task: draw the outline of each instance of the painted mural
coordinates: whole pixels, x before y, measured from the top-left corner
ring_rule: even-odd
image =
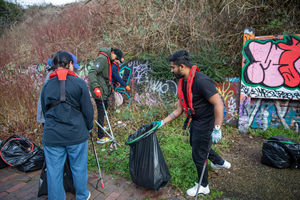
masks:
[[[275,127],[282,126],[299,132],[300,116],[299,104],[300,94],[300,35],[265,36],[255,37],[254,31],[250,29],[246,29],[244,35],[242,73],[240,95],[239,122],[239,131],[242,133],[247,133],[249,127],[254,128],[260,128],[265,130],[269,127]]]
[[[224,108],[224,123],[230,124],[236,126],[237,126],[238,120],[239,101],[240,83],[240,78],[227,78],[226,82],[216,84],[216,87],[223,99],[225,107]]]

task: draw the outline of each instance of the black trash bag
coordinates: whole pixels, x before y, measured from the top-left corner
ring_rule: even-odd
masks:
[[[137,185],[152,189],[157,191],[166,185],[170,181],[171,177],[167,165],[165,161],[161,150],[155,133],[156,129],[153,124],[145,125],[139,128],[138,131],[128,137],[126,144],[130,146],[130,153],[129,164],[130,174],[133,182]]]
[[[297,144],[287,144],[286,146],[286,150],[291,156],[296,169],[300,169],[300,144],[295,143]]]
[[[291,165],[295,164],[295,168],[300,169],[300,144],[298,144],[294,141],[287,137],[283,136],[274,136],[268,139],[269,142],[277,142],[277,144],[281,146],[289,155],[291,161]]]
[[[19,170],[24,172],[28,172],[37,170],[42,169],[42,168],[44,161],[44,153],[42,149],[39,146],[35,145],[34,150],[33,154],[32,152],[32,157],[31,157],[24,163],[23,164],[16,167]]]
[[[5,168],[7,165],[3,160],[1,156],[0,155],[0,169]],[[3,143],[0,139],[0,151],[1,151]],[[1,155],[1,152],[0,154]]]
[[[14,135],[7,139],[4,143],[2,148],[1,149],[1,156],[4,161],[11,167],[15,167],[21,171],[26,172],[32,171],[36,170],[41,169],[44,161],[44,156],[43,151],[40,147],[26,139],[25,137],[21,136]]]
[[[299,167],[300,150],[299,149],[300,147],[292,140],[284,136],[275,136],[268,139],[268,140],[263,143],[262,154],[261,162],[264,164],[277,168],[286,168],[290,167],[294,163],[292,162],[297,162],[297,167]]]
[[[68,192],[75,194],[75,188],[73,182],[72,172],[70,167],[69,158],[67,157],[64,167],[63,179],[63,183],[65,191]],[[45,195],[48,195],[47,176],[47,171],[46,162],[44,162],[40,177],[39,184],[38,197]]]

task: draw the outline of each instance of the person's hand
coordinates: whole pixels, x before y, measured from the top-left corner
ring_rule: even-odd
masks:
[[[94,91],[94,92],[96,96],[96,97],[101,98],[102,94],[101,96],[101,92],[99,88],[95,88]]]
[[[131,91],[129,90],[131,89],[129,85],[128,85],[125,87],[127,91]]]
[[[160,121],[153,121],[152,123],[156,125],[157,123],[159,129],[161,127],[165,124],[163,120]]]
[[[212,140],[213,144],[217,144],[222,138],[222,133],[219,125],[218,127],[214,128],[212,134]]]

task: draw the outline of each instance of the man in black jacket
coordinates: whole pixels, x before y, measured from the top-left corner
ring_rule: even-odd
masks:
[[[87,185],[88,178],[87,173],[88,140],[89,132],[93,127],[93,120],[94,112],[90,97],[88,88],[84,80],[80,79],[73,71],[74,67],[73,65],[74,61],[71,55],[67,52],[63,51],[58,51],[53,59],[53,64],[57,69],[50,75],[50,79],[44,86],[41,93],[41,101],[42,109],[45,119],[42,141],[43,144],[47,169],[48,199],[65,199],[66,196],[63,185],[63,170],[66,158],[68,155],[70,163],[70,167],[73,175],[74,186],[76,191],[76,199],[88,199],[90,195]]]

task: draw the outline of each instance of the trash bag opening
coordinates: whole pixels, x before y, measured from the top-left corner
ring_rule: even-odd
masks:
[[[127,141],[124,143],[127,145],[131,145],[140,141],[143,139],[144,139],[155,132],[155,131],[158,127],[158,124],[147,124],[149,125],[145,125],[141,127],[133,134],[129,136]]]

